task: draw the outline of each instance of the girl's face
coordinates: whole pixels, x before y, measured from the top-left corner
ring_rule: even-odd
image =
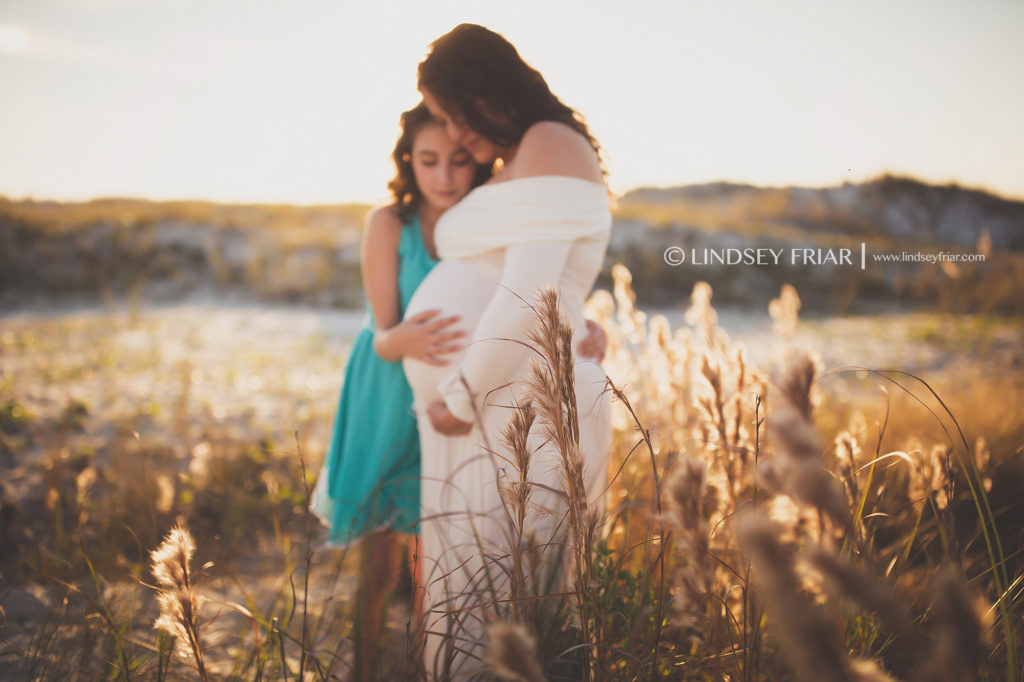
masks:
[[[477,164],[484,165],[493,164],[500,155],[502,150],[488,139],[469,128],[462,117],[450,114],[443,109],[433,95],[427,90],[421,89],[422,100],[432,115],[444,129],[450,139],[469,153]]]
[[[422,127],[413,140],[411,162],[417,185],[426,202],[436,208],[447,209],[464,197],[472,188],[476,171],[476,164],[469,154],[450,139],[440,125],[429,123]]]

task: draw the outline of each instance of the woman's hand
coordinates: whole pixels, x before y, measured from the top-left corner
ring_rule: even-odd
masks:
[[[599,363],[603,361],[607,348],[607,336],[603,328],[594,321],[587,319],[586,322],[588,335],[577,344],[577,353],[580,357],[593,360]]]
[[[374,349],[381,358],[387,361],[395,362],[405,357],[411,357],[434,366],[445,366],[451,364],[440,356],[461,350],[463,346],[452,342],[465,336],[466,332],[462,330],[451,330],[450,327],[462,318],[455,316],[439,318],[441,310],[427,310],[384,330],[376,330],[374,338]]]
[[[427,409],[427,414],[435,430],[444,435],[452,436],[467,435],[472,429],[472,424],[461,420],[454,416],[443,401],[437,401],[430,404]]]

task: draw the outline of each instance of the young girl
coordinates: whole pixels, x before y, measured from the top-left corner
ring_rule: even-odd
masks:
[[[362,249],[362,277],[368,301],[366,320],[351,349],[330,443],[310,507],[330,529],[329,545],[345,547],[367,537],[362,554],[364,582],[357,587],[356,678],[362,680],[370,679],[373,655],[387,595],[400,572],[397,533],[415,533],[419,517],[420,447],[410,388],[399,360],[410,356],[432,365],[447,365],[444,355],[460,348],[455,342],[466,333],[456,328],[456,317],[439,318],[439,310],[430,310],[401,322],[405,307],[418,285],[436,263],[432,233],[438,216],[490,176],[490,166],[477,166],[469,154],[452,142],[422,104],[401,115],[401,133],[392,154],[397,173],[389,185],[394,202],[369,213]]]
[[[411,406],[413,397],[399,361],[406,356],[434,365],[445,365],[444,355],[459,348],[454,342],[465,333],[455,329],[456,317],[439,318],[439,310],[429,310],[401,323],[404,308],[422,279],[436,263],[433,250],[433,230],[437,217],[490,175],[489,168],[478,167],[468,153],[452,142],[422,104],[401,115],[402,132],[392,154],[397,172],[389,186],[395,202],[370,212],[362,246],[362,278],[368,302],[365,322],[351,349],[329,446],[312,507],[330,529],[329,544],[343,547],[379,529],[412,532],[419,517],[419,441]]]

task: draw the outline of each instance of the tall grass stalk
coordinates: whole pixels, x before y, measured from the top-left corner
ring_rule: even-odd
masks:
[[[209,679],[206,669],[200,636],[199,616],[200,596],[194,582],[191,567],[191,561],[196,549],[195,542],[187,529],[180,525],[173,528],[159,547],[151,553],[151,571],[158,584],[157,600],[160,606],[160,615],[154,626],[177,638],[179,652],[192,658],[196,665],[200,678],[205,682]]]
[[[528,386],[532,401],[541,417],[540,424],[547,439],[554,444],[560,454],[564,489],[568,505],[567,511],[575,594],[583,642],[588,645],[585,654],[584,680],[593,680],[597,668],[596,645],[600,644],[597,615],[592,607],[594,602],[591,592],[592,559],[591,550],[595,538],[596,522],[590,513],[587,487],[584,481],[584,460],[580,449],[579,420],[575,389],[575,358],[572,346],[572,329],[560,311],[557,288],[548,287],[540,292],[537,314],[539,325],[528,335],[539,351],[541,361],[532,363]]]
[[[307,510],[304,516],[304,567],[302,605],[302,627],[299,671],[298,680],[305,680],[305,664],[307,656],[311,656],[312,647],[309,638],[309,620],[308,615],[309,581],[313,555],[312,544],[312,518],[309,512],[311,496],[299,434],[297,429],[294,433],[297,455],[300,465],[300,474],[303,486],[304,498],[304,505],[303,509]]]

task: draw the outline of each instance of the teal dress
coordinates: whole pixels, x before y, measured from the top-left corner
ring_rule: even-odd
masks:
[[[389,527],[400,532],[415,532],[420,513],[420,440],[412,407],[413,395],[400,362],[388,362],[379,357],[373,347],[375,325],[369,304],[364,324],[352,347],[347,364],[331,438],[311,507],[330,529],[329,544],[344,546],[382,527]],[[419,218],[415,217],[410,223],[403,225],[398,248],[399,261],[398,284],[402,314],[416,289],[437,261],[430,257],[422,238]]]

